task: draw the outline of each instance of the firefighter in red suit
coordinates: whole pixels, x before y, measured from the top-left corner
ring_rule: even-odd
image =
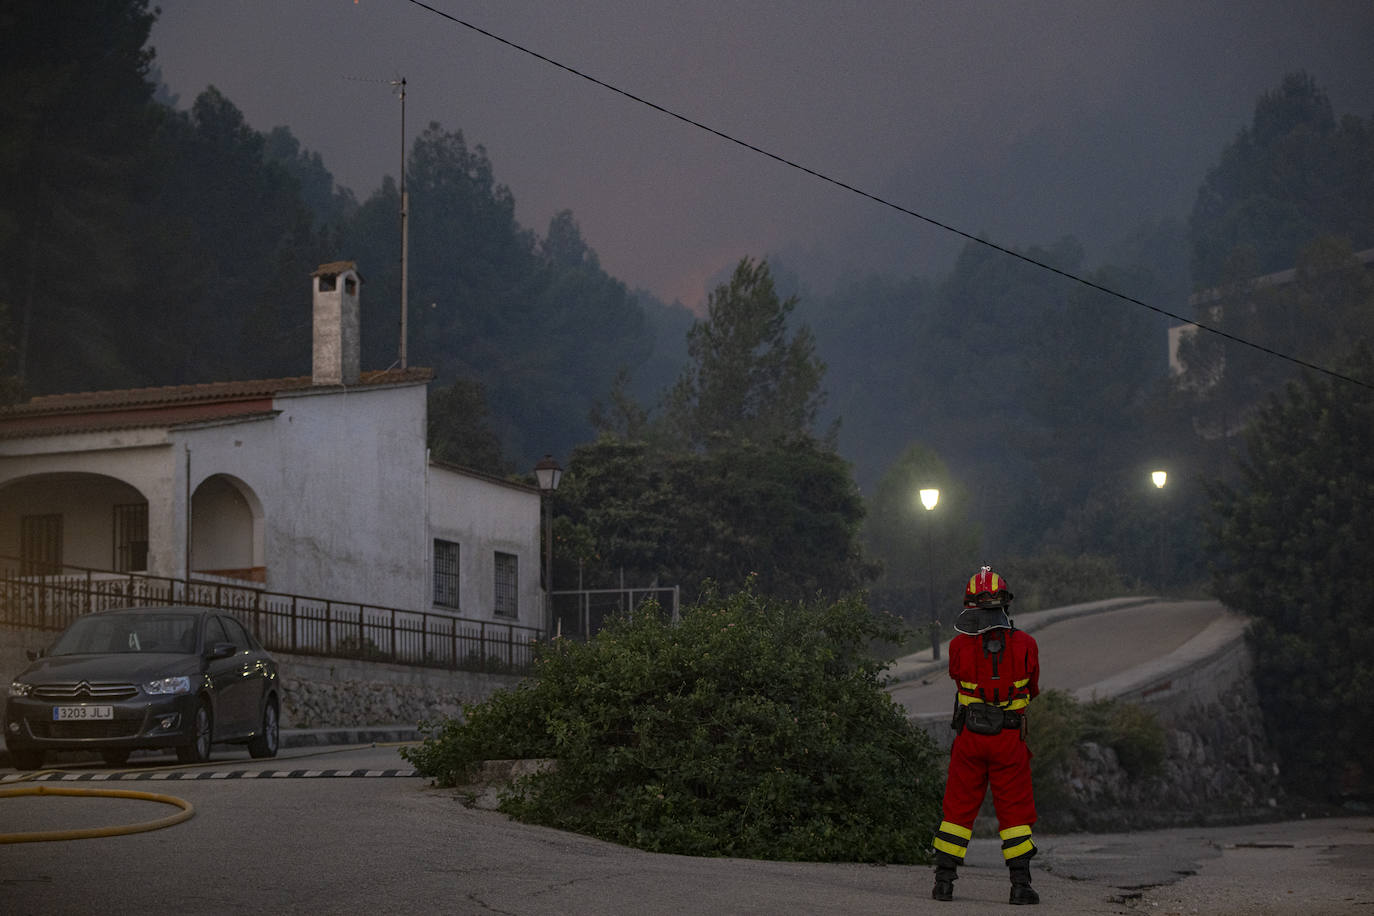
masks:
[[[942,811],[943,820],[933,841],[936,869],[932,897],[937,900],[952,901],[958,866],[964,862],[975,819],[990,785],[1005,859],[1011,877],[1011,904],[1035,904],[1040,901],[1031,884],[1029,860],[1037,853],[1030,831],[1036,819],[1030,768],[1031,754],[1025,742],[1027,705],[1039,694],[1038,646],[1030,635],[1014,628],[1006,610],[1013,597],[1006,581],[985,565],[968,583],[963,610],[954,624],[959,633],[949,644],[949,673],[958,688],[953,726],[955,732]]]

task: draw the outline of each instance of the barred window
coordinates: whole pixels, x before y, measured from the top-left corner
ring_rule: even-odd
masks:
[[[459,575],[459,543],[435,538],[433,542],[433,601],[435,605],[455,609],[460,608]]]
[[[46,515],[26,515],[21,517],[20,551],[22,575],[50,575],[61,574],[63,567],[63,517],[59,514]]]
[[[510,617],[518,617],[518,559],[515,555],[499,552],[495,553],[495,604],[494,611],[497,616]]]
[[[148,537],[148,508],[146,503],[118,505],[113,507],[113,543],[114,547],[113,568],[116,572],[147,571]]]

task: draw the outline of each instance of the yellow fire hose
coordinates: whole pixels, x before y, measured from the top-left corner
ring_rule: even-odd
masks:
[[[158,802],[180,808],[178,812],[156,820],[119,826],[19,833],[0,834],[0,844],[73,840],[77,839],[111,837],[159,829],[179,823],[193,816],[195,808],[186,800],[163,794],[113,789],[85,789],[38,784],[30,786],[0,790],[0,798],[47,795],[123,798]]]
[[[194,813],[194,807],[184,799],[162,794],[112,789],[88,789],[39,785],[8,789],[0,788],[0,798],[42,795],[125,798],[158,802],[181,808],[179,812],[157,820],[121,826],[38,832],[0,834],[0,845],[27,842],[61,841],[90,838],[104,838],[154,830],[174,825],[190,818]],[[306,756],[317,756],[357,749],[358,745],[336,748],[322,749]],[[373,742],[372,747],[401,746],[418,743],[413,741]],[[155,768],[161,770],[185,769],[182,765]],[[200,766],[213,765],[208,762]]]

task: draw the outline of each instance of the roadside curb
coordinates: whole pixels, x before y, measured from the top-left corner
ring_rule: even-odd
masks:
[[[413,742],[421,740],[418,726],[390,725],[386,726],[360,726],[340,728],[297,729],[284,729],[280,731],[279,745],[281,749],[331,746]],[[62,759],[71,762],[91,762],[101,759],[93,752],[61,752]],[[0,742],[0,767],[12,767],[8,749]],[[134,755],[139,756],[152,752],[137,751]]]
[[[364,769],[349,769],[238,770],[164,770],[71,773],[58,770],[37,772],[19,776],[0,776],[0,787],[19,782],[26,784],[51,782],[72,783],[133,781],[138,782],[195,781],[215,781],[296,778],[413,778],[421,776],[417,770],[408,768]]]
[[[338,745],[403,742],[420,741],[420,733],[417,726],[392,725],[337,728],[303,729],[282,729],[280,733],[280,747],[291,748]]]

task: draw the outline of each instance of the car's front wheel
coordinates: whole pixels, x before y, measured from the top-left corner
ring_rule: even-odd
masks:
[[[270,698],[264,705],[260,730],[257,734],[248,744],[248,748],[251,758],[270,758],[276,756],[279,743],[279,717],[276,702]]]
[[[196,709],[190,739],[187,744],[176,747],[177,760],[182,763],[199,763],[208,760],[211,746],[213,721],[208,701],[201,700]]]
[[[36,770],[42,767],[45,754],[42,750],[26,750],[10,749],[10,758],[16,770]]]

